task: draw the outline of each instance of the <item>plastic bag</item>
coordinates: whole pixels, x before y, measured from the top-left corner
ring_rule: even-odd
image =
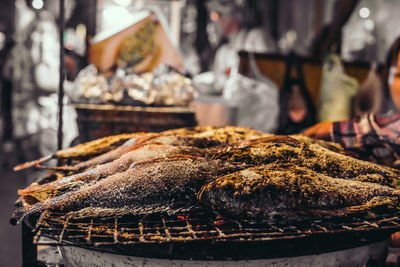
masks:
[[[80,71],[76,79],[78,81],[79,87],[80,92],[83,98],[82,100],[85,100],[92,103],[101,103],[101,100],[107,91],[107,82],[104,76],[99,74],[97,68],[93,65],[88,65]]]
[[[328,56],[323,65],[322,74],[320,94],[319,110],[318,113],[320,121],[335,121],[348,119],[351,115],[351,101],[357,92],[358,86],[357,80],[345,74],[339,56],[333,54]]]
[[[279,104],[279,92],[277,86],[265,76],[263,82],[255,78],[248,78],[234,71],[230,76],[224,87],[223,96],[224,99],[235,112],[231,123],[235,125],[254,128],[254,129],[269,133],[274,133],[278,126]],[[256,71],[255,69],[256,75],[260,75],[257,69]]]

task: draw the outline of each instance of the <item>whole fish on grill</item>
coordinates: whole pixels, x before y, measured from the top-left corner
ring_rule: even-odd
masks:
[[[186,205],[191,202],[195,201],[197,193],[204,184],[221,175],[229,173],[245,168],[246,164],[234,164],[218,160],[212,160],[194,156],[184,155],[176,155],[166,158],[161,158],[143,162],[134,165],[126,171],[109,176],[95,183],[80,187],[79,190],[73,191],[48,199],[42,203],[37,203],[28,207],[23,207],[14,214],[14,219],[18,220],[29,214],[42,211],[46,209],[62,211],[74,211],[89,207],[94,208],[131,209],[141,207],[141,208],[153,206],[172,206],[177,203]]]
[[[183,202],[192,203],[196,201],[196,195],[200,188],[208,183],[215,185],[212,181],[228,181],[225,175],[246,169],[250,172],[254,172],[252,168],[262,168],[258,170],[265,175],[278,169],[277,177],[285,177],[294,173],[298,174],[300,180],[290,179],[284,186],[288,189],[292,188],[290,183],[303,188],[310,187],[311,178],[319,179],[312,192],[323,192],[325,186],[336,189],[345,188],[340,192],[355,193],[349,189],[349,185],[360,189],[357,196],[364,195],[373,196],[362,202],[345,201],[346,205],[335,208],[326,206],[332,211],[341,212],[346,209],[360,210],[368,206],[373,207],[382,206],[382,203],[393,204],[392,200],[397,196],[397,191],[389,187],[397,187],[399,171],[386,167],[358,160],[344,155],[341,150],[322,145],[303,137],[293,136],[270,136],[215,146],[216,141],[209,137],[189,137],[168,135],[164,136],[155,134],[142,139],[142,143],[136,143],[132,149],[123,153],[115,160],[109,163],[91,166],[87,171],[79,172],[72,176],[44,185],[30,187],[19,192],[25,198],[25,206],[16,212],[14,218],[18,219],[30,214],[48,209],[68,212],[83,209],[105,208],[116,209],[156,208]],[[214,192],[214,187],[204,187],[200,196],[200,202],[215,206],[212,202],[220,192],[212,197],[207,197],[207,191]],[[225,200],[218,209],[226,209],[228,213],[233,213]],[[258,195],[250,194],[246,201],[254,204],[252,198],[257,199]],[[309,206],[310,213],[324,212]],[[392,192],[394,196],[384,195],[378,192]],[[243,179],[238,182],[239,187],[247,182]],[[264,184],[259,178],[256,183]],[[319,201],[316,193],[314,201]],[[249,175],[240,175],[248,179]],[[192,146],[181,146],[188,143]],[[267,216],[262,211],[261,216]],[[375,195],[370,194],[374,189]]]
[[[302,166],[318,172],[336,177],[386,184],[390,184],[398,180],[393,178],[399,174],[389,168],[351,158],[331,151],[317,144],[304,142],[287,136],[272,136],[253,140],[240,142],[203,149],[193,147],[168,145],[161,143],[145,143],[137,146],[131,151],[124,154],[119,158],[109,163],[103,164],[93,168],[58,180],[47,184],[38,185],[34,184],[23,190],[19,190],[19,194],[23,196],[27,205],[39,201],[43,201],[47,198],[65,193],[69,191],[75,191],[87,182],[91,182],[125,171],[133,164],[144,160],[161,158],[175,154],[181,154],[197,156],[234,163],[245,163],[251,166],[276,162],[281,163],[292,162],[298,166]],[[203,139],[166,136],[168,137],[156,137],[154,140],[175,144],[188,143],[199,142]]]
[[[69,191],[74,190],[85,182],[89,182],[106,177],[110,175],[125,171],[130,165],[141,161],[159,157],[163,157],[175,154],[195,155],[200,156],[217,158],[221,150],[224,157],[226,157],[224,146],[222,146],[222,150],[219,146],[206,150],[201,150],[197,148],[200,147],[210,145],[209,140],[201,138],[166,136],[155,137],[151,142],[144,143],[131,148],[134,150],[124,154],[119,158],[107,163],[99,165],[91,169],[82,171],[72,175],[67,176],[52,182],[39,185],[35,183],[31,185],[26,189],[18,190],[18,194],[23,196],[26,204],[32,204],[38,201],[43,201],[48,198]],[[241,148],[248,143],[245,142],[238,142],[230,145],[229,148]],[[254,145],[257,142],[261,142],[264,144],[271,140],[275,142],[277,138],[269,138],[258,140],[250,143]],[[181,144],[187,144],[197,146],[197,147],[179,146]],[[236,161],[244,161],[239,156]],[[231,150],[233,156],[235,151]],[[164,144],[171,143],[172,145]],[[240,154],[245,156],[245,153]]]
[[[344,215],[379,208],[394,208],[398,207],[400,196],[400,191],[389,187],[374,183],[330,177],[291,162],[281,164],[274,163],[253,167],[220,177],[204,186],[199,193],[198,198],[202,203],[207,205],[217,212],[234,217],[251,218],[261,218],[269,220],[278,220],[284,218],[298,219]]]
[[[124,144],[116,149],[91,159],[72,166],[63,166],[51,169],[54,170],[61,170],[71,175],[81,172],[88,169],[94,168],[103,164],[106,164],[113,161],[119,160],[125,155],[130,152],[134,151],[143,147],[143,145],[162,144],[173,146],[180,146],[193,147],[194,152],[198,148],[204,148],[214,146],[220,144],[219,142],[208,138],[189,137],[173,136],[159,136],[157,135],[153,136],[147,135],[139,139],[132,140],[133,142],[128,141]]]
[[[224,147],[217,147],[210,156],[214,159],[219,159],[232,162],[242,162],[255,165],[266,164],[274,162],[281,163],[291,162],[301,167],[306,167],[317,172],[333,177],[373,182],[387,185],[398,186],[399,183],[400,171],[387,167],[356,159],[333,151],[317,143],[310,142],[303,138],[296,139],[295,137],[275,135],[267,137],[239,142],[232,145],[227,145]]]
[[[221,127],[197,126],[197,127],[168,130],[160,133],[143,133],[143,132],[127,134],[123,134],[101,138],[90,142],[85,143],[63,150],[61,150],[52,155],[49,155],[37,160],[21,164],[14,167],[15,172],[16,171],[35,166],[40,166],[40,163],[44,162],[53,158],[71,161],[80,160],[87,160],[96,157],[96,158],[84,164],[79,164],[74,169],[83,169],[91,166],[105,163],[115,159],[124,153],[129,152],[130,147],[156,137],[164,138],[167,144],[171,144],[172,141],[167,139],[173,137],[190,137],[199,138],[196,140],[203,140],[203,143],[195,142],[192,144],[195,146],[209,146],[221,143],[231,143],[242,140],[247,140],[259,138],[266,135],[266,134],[259,131],[244,127],[229,126]],[[181,140],[181,145],[192,145],[189,143]]]
[[[191,130],[181,129],[166,131],[158,134],[154,133],[146,134],[139,138],[129,140],[121,146],[104,154],[72,166],[54,168],[57,170],[63,170],[72,174],[88,168],[109,162],[118,158],[124,154],[135,149],[143,143],[160,143],[178,146],[190,146],[202,148],[210,147],[218,145],[222,142],[233,142],[239,140],[251,140],[265,135],[264,133],[246,128],[240,127],[219,127],[215,128],[201,127]]]
[[[72,166],[56,168],[58,170],[62,170],[70,174],[50,183],[37,184],[36,182],[27,188],[18,191],[19,195],[23,196],[26,204],[32,204],[38,201],[43,201],[48,198],[68,191],[75,190],[85,182],[87,182],[106,177],[110,175],[124,171],[132,164],[141,160],[167,156],[173,154],[206,155],[208,151],[201,151],[197,148],[205,148],[214,146],[221,143],[215,139],[227,141],[240,140],[244,138],[254,138],[264,134],[260,132],[240,127],[232,127],[216,128],[206,127],[207,131],[200,131],[200,128],[196,128],[182,136],[170,135],[176,131],[182,131],[182,129],[168,131],[162,135],[154,134],[144,135],[139,138],[130,140],[118,148],[114,150],[79,164]],[[208,154],[213,154],[211,150]],[[195,136],[190,137],[191,133]],[[216,136],[212,135],[216,132]]]
[[[24,189],[18,190],[18,194],[24,197],[25,202],[28,204],[32,204],[39,201],[43,201],[50,197],[52,197],[73,190],[82,185],[102,179],[115,174],[123,172],[140,162],[160,158],[164,158],[175,154],[198,156],[203,156],[205,152],[195,147],[177,146],[160,143],[150,143],[148,144],[143,144],[136,149],[122,155],[120,158],[108,163],[103,164],[91,169],[69,176],[64,177],[58,180],[49,183],[41,184],[34,183]]]

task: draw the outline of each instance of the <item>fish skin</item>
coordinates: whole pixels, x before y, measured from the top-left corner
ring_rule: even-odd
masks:
[[[225,160],[232,162],[244,162],[255,165],[272,163],[273,162],[291,162],[296,164],[301,167],[306,167],[329,176],[347,179],[354,179],[378,183],[395,187],[399,183],[400,171],[392,168],[356,159],[334,151],[320,145],[319,143],[305,142],[304,138],[298,139],[288,136],[275,135],[267,137],[239,142],[234,144],[216,147],[211,154],[211,158]]]
[[[400,191],[380,184],[330,177],[304,167],[300,167],[292,163],[283,164],[271,163],[246,169],[220,177],[204,186],[198,194],[198,200],[219,213],[234,217],[239,217],[261,218],[269,220],[274,220],[278,218],[303,218],[308,216],[312,217],[323,214],[324,216],[335,215],[339,212],[343,214],[359,211],[373,209],[389,203],[394,207],[398,207],[400,196]]]
[[[70,211],[90,207],[112,208],[119,209],[123,208],[142,207],[154,205],[172,205],[176,203],[195,201],[197,193],[202,186],[215,177],[245,168],[246,164],[236,164],[186,155],[177,155],[163,159],[158,159],[139,163],[124,172],[113,175],[99,181],[93,185],[83,186],[76,192],[69,192],[56,197],[47,199],[44,203],[40,203],[41,209],[46,209],[62,211]],[[37,210],[38,204],[29,208]]]
[[[54,158],[58,159],[67,160],[86,160],[93,157],[103,154],[121,145],[121,143],[133,138],[144,135],[146,133],[133,133],[129,134],[123,134],[111,136],[106,137],[97,139],[89,142],[84,143],[62,150],[57,151],[55,154],[46,156],[37,160],[20,164],[14,167],[14,171],[17,171],[36,166],[40,165],[39,164]]]
[[[190,128],[184,128],[164,131],[163,134],[165,135],[184,136],[188,136],[200,138],[210,138],[221,143],[225,143],[229,144],[234,143],[239,141],[255,139],[271,135],[251,128],[238,126],[224,126],[220,127],[212,126],[197,126]]]
[[[217,141],[213,140],[209,138],[172,136],[165,136],[157,134],[149,134],[136,139],[132,139],[128,141],[121,146],[113,150],[99,156],[72,166],[62,167],[53,168],[56,170],[63,170],[69,172],[72,174],[80,172],[83,170],[95,167],[96,166],[110,162],[119,158],[124,154],[139,148],[144,144],[157,143],[166,144],[176,146],[189,146],[202,148],[206,147],[215,146],[221,144]]]
[[[119,158],[111,162],[103,164],[91,169],[69,176],[64,177],[58,180],[40,185],[36,184],[31,185],[24,189],[18,190],[18,194],[22,196],[29,195],[33,197],[41,195],[39,194],[53,196],[57,194],[56,190],[62,188],[62,192],[71,191],[66,187],[71,187],[71,190],[77,189],[72,185],[77,182],[81,183],[84,182],[86,183],[96,181],[118,173],[123,172],[132,167],[132,164],[136,164],[143,161],[151,160],[157,158],[164,158],[176,154],[199,156],[203,155],[204,151],[194,147],[176,146],[159,143],[153,143],[147,144],[145,143],[136,149],[126,153]],[[43,192],[50,192],[47,194],[43,194]],[[45,199],[38,199],[39,201],[43,201]]]
[[[228,126],[223,127],[196,127],[189,129],[185,128],[170,130],[159,133],[150,133],[138,136],[136,141],[132,143],[128,142],[117,148],[87,161],[80,163],[70,167],[64,167],[54,168],[56,169],[74,172],[77,172],[90,167],[106,163],[118,158],[123,154],[130,151],[137,145],[148,142],[157,142],[166,144],[186,146],[191,146],[201,148],[206,148],[216,146],[222,143],[232,143],[246,140],[250,140],[270,135],[259,131],[244,127]]]
[[[72,171],[78,171],[86,169],[89,167],[98,165],[110,162],[113,160],[118,158],[125,153],[131,151],[136,148],[141,144],[146,141],[154,137],[154,134],[147,134],[142,136],[133,138],[130,139],[120,146],[112,150],[91,159],[66,168],[62,167],[53,169],[60,169]]]

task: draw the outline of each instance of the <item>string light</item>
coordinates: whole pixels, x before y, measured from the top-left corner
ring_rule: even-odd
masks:
[[[115,3],[121,6],[126,7],[130,5],[131,4],[131,0],[114,0]]]
[[[370,9],[366,7],[362,7],[361,9],[360,7],[359,13],[360,17],[366,19],[364,18],[368,18],[370,15]]]
[[[367,19],[364,23],[365,28],[368,30],[373,30],[375,28],[375,24],[374,21],[370,20],[372,19]]]
[[[33,0],[32,2],[32,6],[33,8],[38,10],[43,8],[44,5],[43,0]]]

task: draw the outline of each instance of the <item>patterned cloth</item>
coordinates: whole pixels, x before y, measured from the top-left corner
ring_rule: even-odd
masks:
[[[400,159],[400,113],[387,116],[382,116],[371,114],[355,119],[335,122],[333,124],[331,135],[332,141],[340,144],[347,150],[356,157],[361,159],[375,162],[387,165],[393,165],[394,162]]]

